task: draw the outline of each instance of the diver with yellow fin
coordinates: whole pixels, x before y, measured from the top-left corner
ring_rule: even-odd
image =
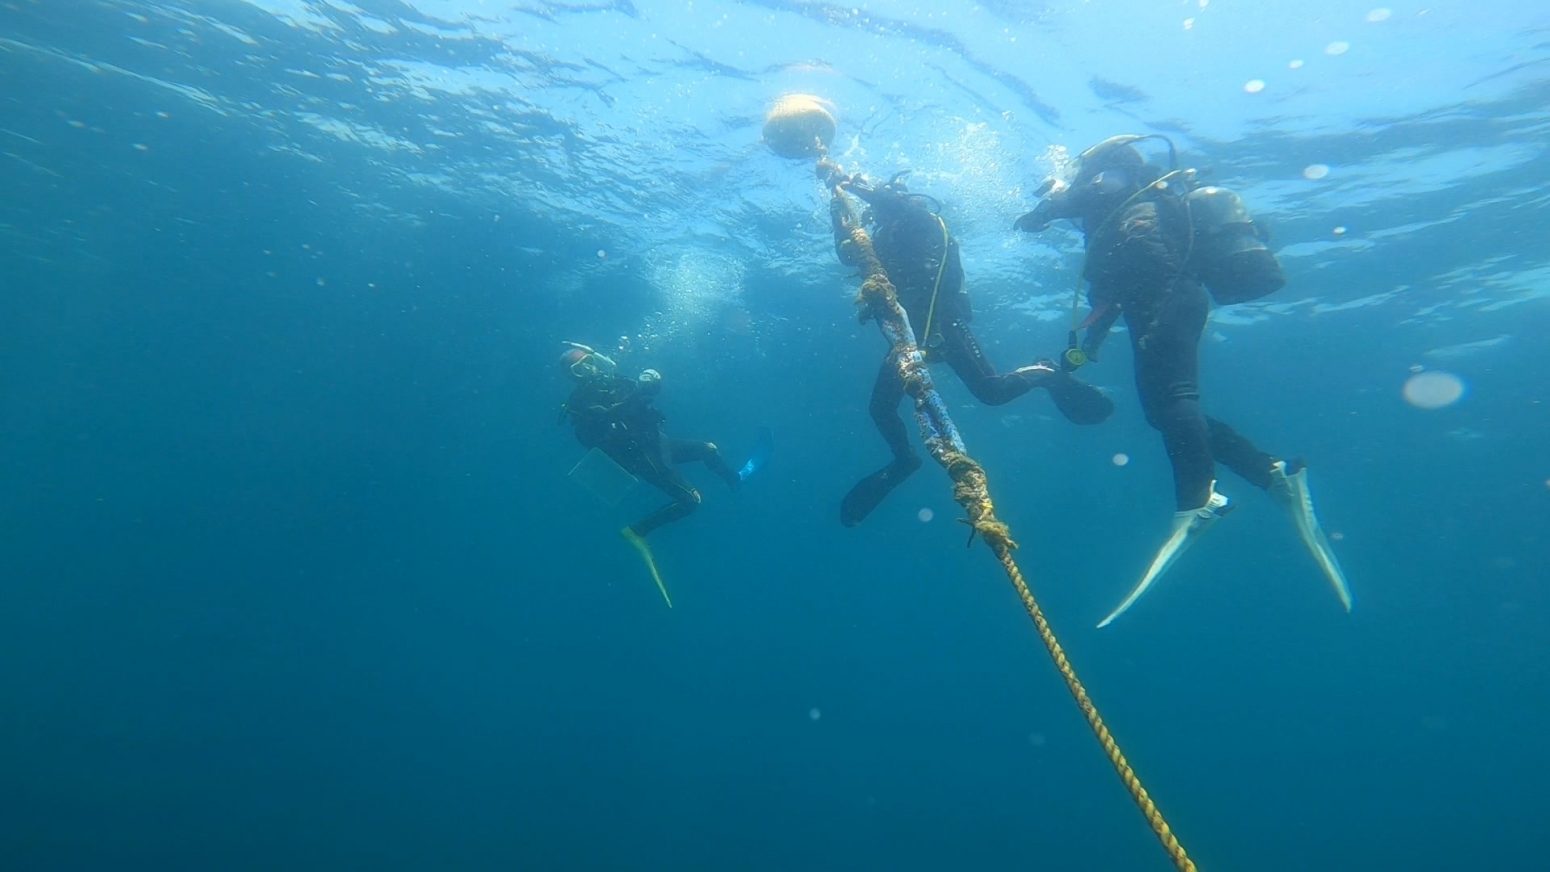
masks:
[[[1302,540],[1348,612],[1353,607],[1349,586],[1315,514],[1303,463],[1273,458],[1224,423],[1202,413],[1198,385],[1198,347],[1212,299],[1222,305],[1258,299],[1286,284],[1282,269],[1238,194],[1220,186],[1198,185],[1194,169],[1180,169],[1173,143],[1160,135],[1121,135],[1106,140],[1080,153],[1069,179],[1050,178],[1040,190],[1041,203],[1014,223],[1014,229],[1038,233],[1060,218],[1074,222],[1084,233],[1086,258],[1082,276],[1088,283],[1092,313],[1081,325],[1085,340],[1074,331],[1062,365],[1069,370],[1096,359],[1104,338],[1118,318],[1124,317],[1132,345],[1136,383],[1147,422],[1160,432],[1173,470],[1177,510],[1168,536],[1135,588],[1098,626],[1106,626],[1131,607],[1209,527],[1234,507],[1216,488],[1216,460],[1278,501],[1291,517]],[[1170,166],[1165,170],[1148,163],[1135,145],[1148,139],[1166,142]]]
[[[662,377],[655,369],[646,369],[633,379],[618,375],[616,362],[604,354],[579,343],[567,342],[560,362],[575,384],[563,407],[564,417],[569,419],[579,443],[604,454],[627,473],[648,483],[671,497],[671,502],[619,532],[640,553],[669,608],[672,603],[645,538],[661,526],[684,518],[698,509],[702,495],[674,467],[697,460],[735,490],[767,461],[773,444],[768,430],[761,430],[757,450],[739,470],[728,465],[714,443],[669,438],[662,427],[665,416],[652,404],[661,391]]]
[[[894,287],[928,363],[945,362],[975,398],[986,405],[999,407],[1039,387],[1046,388],[1057,409],[1069,420],[1082,426],[1100,423],[1113,412],[1113,403],[1106,395],[1045,360],[999,374],[984,353],[970,326],[973,315],[956,238],[951,234],[935,199],[908,191],[901,172],[885,184],[874,184],[859,176],[835,176],[827,181],[863,200],[869,207],[859,220],[874,225],[872,236],[875,252]],[[892,454],[891,462],[865,477],[848,492],[841,505],[841,523],[847,527],[859,524],[893,490],[921,465],[897,409],[906,392],[891,352],[883,359],[871,393],[870,415]],[[837,255],[842,264],[856,266],[849,247],[855,218],[846,210],[834,210],[830,213]]]

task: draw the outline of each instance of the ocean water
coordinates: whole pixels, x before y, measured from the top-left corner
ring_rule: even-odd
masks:
[[[1216,310],[1201,347],[1206,408],[1275,453],[1303,457],[1357,601],[1345,615],[1273,502],[1225,473],[1220,487],[1240,504],[1128,616],[1101,632],[1092,626],[1129,588],[1168,528],[1169,465],[1137,406],[1123,337],[1084,376],[1113,394],[1119,411],[1098,429],[1067,426],[1040,395],[985,409],[944,372],[938,381],[1018,540],[1021,564],[1116,737],[1203,870],[1533,869],[1544,860],[1550,556],[1550,247],[1550,13],[1537,3],[1142,2],[537,2],[533,0],[10,0],[0,11],[0,407],[0,853],[5,869],[1120,870],[1168,868],[984,547],[968,547],[943,474],[927,466],[855,530],[838,524],[839,497],[886,456],[865,409],[884,342],[855,312],[810,166],[773,157],[759,142],[763,113],[782,93],[814,92],[836,105],[838,161],[937,197],[960,239],[981,341],[1003,369],[1062,348],[1080,239],[1059,229],[1034,239],[1008,229],[1061,159],[1115,132],[1166,133],[1186,164],[1239,191],[1272,234],[1291,283],[1264,302]],[[641,492],[609,509],[566,478],[582,451],[555,417],[569,387],[556,359],[563,339],[617,349],[623,367],[661,369],[669,431],[745,455],[762,425],[777,433],[776,459],[736,495],[696,469],[703,510],[651,538],[677,607],[668,611],[618,529],[654,503]],[[1409,378],[1455,377],[1463,395],[1438,409],[1406,401]]]

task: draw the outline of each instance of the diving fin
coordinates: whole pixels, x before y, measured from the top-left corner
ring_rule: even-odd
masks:
[[[1149,589],[1173,564],[1213,523],[1231,508],[1227,498],[1215,492],[1213,483],[1207,503],[1198,509],[1177,512],[1173,517],[1172,528],[1169,536],[1157,553],[1143,577],[1130,593],[1110,614],[1097,624],[1098,628],[1106,627],[1139,600]]]
[[[1061,370],[1048,361],[1018,368],[1012,374],[1035,378],[1037,385],[1047,389],[1052,400],[1063,416],[1073,423],[1084,426],[1101,423],[1111,416],[1114,410],[1114,404],[1111,398],[1098,388],[1077,379],[1068,372]]]
[[[1097,388],[1064,372],[1060,372],[1045,383],[1052,400],[1065,418],[1076,424],[1086,426],[1099,424],[1109,418],[1115,409],[1111,398]]]
[[[760,427],[758,432],[754,449],[747,460],[737,472],[739,482],[745,481],[767,464],[773,452],[774,442],[772,430],[767,427]]]
[[[1269,492],[1288,512],[1304,545],[1320,567],[1347,612],[1352,611],[1353,601],[1347,581],[1316,515],[1307,480],[1307,468],[1299,464],[1295,471],[1288,474],[1288,464],[1279,460],[1272,464],[1270,471],[1272,482]]]
[[[643,560],[668,607],[672,609],[672,601],[657,567],[652,553],[645,539],[629,527],[623,527],[620,532],[621,536],[635,548]]]
[[[865,477],[848,492],[841,504],[841,523],[847,527],[856,526],[870,514],[892,490],[900,484],[921,465],[920,458],[913,456],[897,460]]]

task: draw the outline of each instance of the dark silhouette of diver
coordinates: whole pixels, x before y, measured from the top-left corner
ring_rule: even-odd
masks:
[[[1245,480],[1275,497],[1290,513],[1302,539],[1348,610],[1352,607],[1348,585],[1314,513],[1304,465],[1268,455],[1228,425],[1202,413],[1198,383],[1198,347],[1213,296],[1223,304],[1257,299],[1286,284],[1281,268],[1238,195],[1223,187],[1195,185],[1195,170],[1179,170],[1171,141],[1168,146],[1172,167],[1166,172],[1148,164],[1133,144],[1154,136],[1125,135],[1111,138],[1081,153],[1071,181],[1047,180],[1037,209],[1019,218],[1014,228],[1037,233],[1059,218],[1074,221],[1084,233],[1091,314],[1084,324],[1087,335],[1078,347],[1075,331],[1065,359],[1071,368],[1096,359],[1103,340],[1116,321],[1123,316],[1131,341],[1137,390],[1148,423],[1160,433],[1174,474],[1176,510],[1170,535],[1133,591],[1099,626],[1104,626],[1133,605],[1199,535],[1232,507],[1228,499],[1215,491],[1217,459]]]
[[[601,352],[570,342],[560,361],[576,384],[563,408],[581,445],[601,450],[628,472],[665,493],[673,501],[621,531],[628,538],[641,539],[662,526],[692,514],[701,503],[701,494],[674,467],[698,460],[735,490],[753,469],[741,473],[727,465],[714,443],[669,438],[662,427],[665,417],[652,403],[661,391],[662,377],[655,369],[645,369],[634,380],[618,375],[616,363]]]
[[[874,224],[872,243],[909,319],[915,339],[929,363],[945,362],[977,400],[991,406],[1006,404],[1037,387],[1045,387],[1058,408],[1072,422],[1087,425],[1099,423],[1112,414],[1113,404],[1104,394],[1044,361],[999,374],[985,355],[969,326],[973,315],[959,254],[959,247],[931,198],[907,192],[900,173],[887,183],[875,186],[858,177],[830,179],[866,202],[869,207],[861,220]],[[862,479],[848,493],[841,504],[841,521],[846,527],[858,524],[922,463],[909,442],[907,429],[897,410],[905,392],[891,350],[882,362],[871,393],[870,415],[893,456],[888,464]],[[837,255],[843,265],[857,265],[849,247],[854,215],[840,203],[830,211]]]

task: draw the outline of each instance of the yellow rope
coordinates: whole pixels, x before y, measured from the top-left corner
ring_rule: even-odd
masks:
[[[928,451],[952,478],[954,499],[968,513],[968,523],[992,550],[1018,594],[1050,656],[1094,734],[1126,788],[1179,871],[1194,872],[1197,868],[1135,773],[1083,685],[1011,553],[1017,547],[1008,526],[996,517],[984,469],[971,457],[944,439],[925,433]],[[897,299],[897,292],[877,257],[867,233],[857,222],[850,222],[850,238],[865,273],[857,300],[864,320],[873,317],[907,325],[907,317]],[[902,382],[919,409],[926,401],[926,395],[934,390],[909,330],[899,330],[893,351]],[[839,170],[824,157],[819,164],[820,178],[832,177],[828,169]],[[849,210],[838,188],[833,188],[834,207]]]
[[[944,221],[939,215],[933,215],[941,231],[943,248],[932,291],[922,340],[929,344],[931,340],[931,333],[934,321],[934,315],[950,246],[950,237]]]

